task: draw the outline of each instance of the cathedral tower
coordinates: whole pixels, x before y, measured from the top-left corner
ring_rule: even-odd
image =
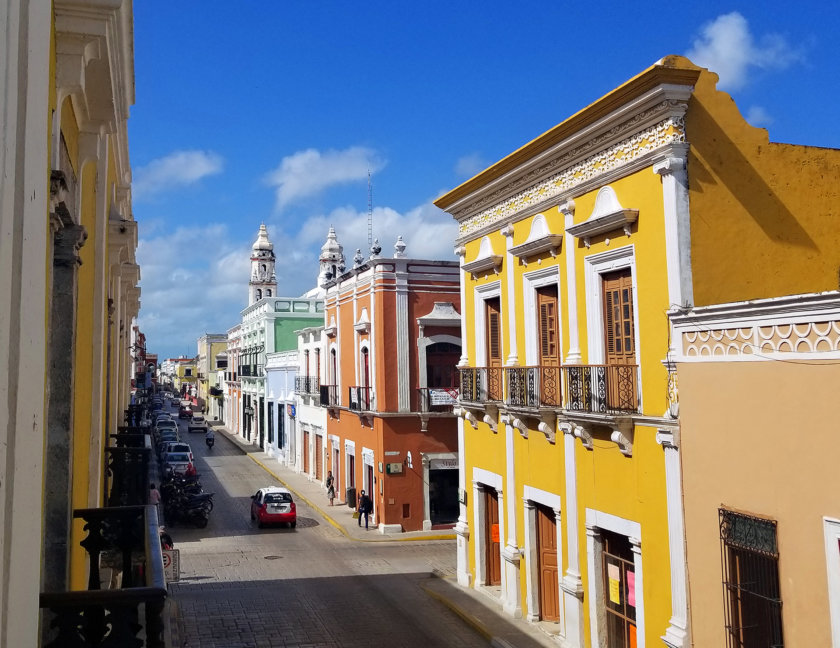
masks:
[[[328,235],[327,240],[322,247],[319,259],[320,268],[319,271],[318,283],[319,287],[323,287],[327,282],[339,276],[345,272],[345,257],[343,253],[343,246],[338,242],[335,229],[331,226]]]
[[[275,270],[275,255],[273,251],[273,244],[269,241],[265,225],[261,224],[258,236],[252,247],[251,262],[251,277],[249,283],[249,306],[266,297],[276,297],[277,289]]]

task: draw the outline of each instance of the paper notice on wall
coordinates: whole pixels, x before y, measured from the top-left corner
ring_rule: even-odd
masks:
[[[609,600],[613,603],[620,605],[620,574],[618,565],[614,564],[608,564]]]
[[[635,580],[635,573],[631,571],[628,571],[626,577],[627,575],[627,599],[628,605],[635,607],[636,605]]]
[[[628,626],[629,642],[629,648],[637,648],[637,630],[635,624],[631,624]]]
[[[499,524],[497,523],[491,525],[491,541],[494,543],[500,543],[500,537]]]

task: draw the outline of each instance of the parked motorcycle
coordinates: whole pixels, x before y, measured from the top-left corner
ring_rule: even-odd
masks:
[[[207,526],[209,519],[209,515],[213,508],[213,493],[203,493],[198,495],[177,494],[170,496],[164,507],[164,514],[168,521],[179,521],[192,524],[199,528],[203,528]]]

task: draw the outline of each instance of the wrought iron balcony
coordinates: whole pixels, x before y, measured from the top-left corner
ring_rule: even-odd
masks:
[[[295,381],[295,392],[301,394],[320,394],[320,386],[318,377],[314,376],[296,376]]]
[[[563,367],[563,389],[564,397],[563,408],[574,412],[612,414],[637,412],[639,407],[638,390],[638,365],[568,365]]]
[[[540,365],[542,366],[508,367],[504,368],[505,378],[505,403],[510,406],[524,408],[561,407],[561,368],[557,366]]]
[[[478,367],[476,368],[464,368],[460,370],[460,397],[463,402],[480,403],[502,401],[502,367]]]
[[[149,463],[151,456],[151,440],[148,434],[140,434],[120,433],[111,437],[115,440],[115,444],[104,449],[105,461],[105,485],[106,501],[109,506],[142,505],[148,501],[149,483]]]
[[[44,616],[47,628],[44,648],[126,646],[164,648],[163,606],[167,594],[159,534],[159,524],[156,506],[144,505],[74,510],[74,518],[84,520],[88,534],[80,544],[87,551],[89,580],[87,591],[46,592],[40,593],[40,607],[50,612]]]
[[[320,405],[323,407],[337,407],[340,405],[338,395],[338,390],[336,385],[320,385]]]
[[[418,388],[420,412],[451,412],[453,407],[457,404],[457,400],[459,392],[459,388]]]
[[[370,387],[364,386],[354,386],[349,388],[349,409],[361,411],[371,411],[372,407],[372,391]]]

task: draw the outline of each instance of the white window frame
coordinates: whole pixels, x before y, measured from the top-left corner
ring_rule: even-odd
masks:
[[[627,537],[633,549],[634,559],[637,642],[637,648],[645,648],[645,630],[641,534],[641,525],[637,522],[594,509],[585,508],[585,518],[587,533],[588,592],[590,615],[591,645],[595,647],[605,646],[607,637],[605,633],[606,615],[602,602],[604,596],[602,562],[603,542],[600,537],[600,530],[607,530]]]
[[[523,279],[524,325],[526,344],[526,365],[538,365],[539,355],[539,328],[537,314],[537,288],[554,285],[557,287],[558,305],[557,313],[558,329],[558,349],[562,359],[563,339],[563,329],[560,316],[561,304],[559,265],[552,266],[524,274]]]
[[[478,286],[474,289],[475,319],[475,367],[483,367],[487,366],[486,332],[486,308],[485,304],[486,300],[499,297],[501,303],[501,280]]]
[[[528,621],[539,622],[539,558],[537,548],[538,537],[535,504],[545,506],[555,511],[557,553],[558,569],[558,587],[559,617],[558,622],[561,636],[565,637],[565,623],[564,602],[562,584],[564,571],[562,551],[563,543],[561,516],[562,507],[560,495],[542,490],[528,485],[523,485],[523,492],[525,532],[524,537],[525,548],[526,578],[526,599],[528,610]]]
[[[350,466],[350,457],[352,456],[355,463],[355,458],[356,454],[355,449],[355,442],[350,440],[344,440],[344,466],[346,475],[351,475]],[[356,488],[357,478],[355,469],[352,474],[354,478],[354,483],[352,484],[345,483],[345,488]]]
[[[486,519],[483,503],[482,486],[488,486],[496,490],[498,497],[500,545],[505,537],[505,512],[503,492],[503,479],[501,475],[479,468],[473,467],[473,509],[475,534],[476,538],[475,547],[475,563],[476,567],[475,580],[476,589],[487,587],[486,578],[487,567],[486,558],[486,548],[488,541],[484,528]],[[506,569],[501,569],[501,585],[499,599],[503,597],[506,590]]]

